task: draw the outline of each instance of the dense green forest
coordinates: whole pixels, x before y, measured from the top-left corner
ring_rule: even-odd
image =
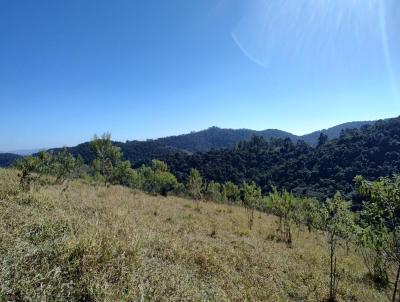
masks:
[[[331,139],[339,137],[341,131],[345,129],[354,129],[359,128],[365,125],[370,125],[375,122],[363,121],[360,122],[352,122],[341,124],[325,130],[316,131],[302,136],[298,136],[281,130],[273,129],[258,131],[246,129],[223,129],[216,127],[212,127],[202,131],[182,135],[163,138],[156,140],[159,143],[193,153],[198,152],[206,152],[215,149],[233,148],[241,141],[248,141],[254,136],[262,137],[267,140],[272,139],[283,139],[288,138],[295,142],[303,140],[309,144],[315,146],[318,142],[319,135],[322,133],[326,134]]]
[[[291,191],[298,196],[312,196],[322,200],[339,190],[348,198],[357,199],[354,189],[353,178],[357,175],[362,175],[369,179],[375,179],[382,176],[388,176],[400,170],[400,117],[370,124],[363,122],[340,125],[329,130],[316,132],[311,135],[319,137],[315,146],[295,137],[288,138],[284,132],[275,131],[274,138],[265,139],[266,134],[260,136],[249,130],[234,130],[214,128],[192,134],[142,142],[136,141],[129,141],[125,143],[113,142],[122,150],[125,160],[129,160],[134,169],[149,163],[154,159],[165,161],[179,181],[185,182],[192,168],[197,169],[206,180],[222,183],[230,181],[238,185],[245,181],[255,181],[262,189],[263,193],[269,193],[273,186]],[[87,164],[95,158],[88,142],[68,149],[74,157],[81,156]],[[8,165],[17,158],[7,155],[1,160]],[[192,152],[199,149],[212,150],[205,152]],[[361,128],[343,130],[343,127],[357,127]],[[335,139],[329,139],[329,135],[336,137]],[[61,149],[53,149],[55,153]],[[270,131],[267,137],[271,137]]]
[[[382,176],[389,176],[400,171],[400,118],[396,118],[378,122],[371,126],[364,126],[360,129],[350,129],[343,131],[337,139],[330,140],[322,133],[318,146],[313,147],[302,141],[294,143],[289,139],[273,139],[268,141],[260,137],[255,137],[249,142],[243,141],[234,149],[213,150],[206,153],[198,153],[191,155],[178,153],[160,158],[170,166],[172,172],[182,181],[186,178],[191,168],[197,168],[206,180],[212,180],[220,182],[231,181],[238,184],[244,181],[255,181],[262,189],[264,193],[269,192],[273,186],[291,191],[297,195],[317,197],[322,200],[339,190],[349,198],[355,198],[353,180],[356,175],[362,175],[368,179],[375,179]]]
[[[21,158],[22,156],[14,154],[8,153],[1,153],[0,156],[0,167],[5,167],[9,166],[17,160]]]
[[[362,121],[360,122],[352,122],[341,124],[325,130],[316,131],[303,136],[298,136],[284,131],[273,129],[258,131],[246,129],[223,129],[216,127],[212,127],[205,130],[176,136],[161,138],[154,140],[140,141],[114,142],[114,144],[120,147],[127,160],[128,158],[135,167],[148,162],[155,158],[167,157],[178,153],[182,155],[221,149],[230,149],[234,148],[242,141],[249,141],[255,136],[261,137],[267,140],[274,139],[284,139],[288,138],[296,143],[301,140],[313,146],[317,146],[319,137],[321,133],[326,134],[330,139],[337,138],[342,130],[347,129],[357,129],[365,125],[370,125],[375,122]],[[79,154],[88,162],[94,159],[90,151],[89,143],[84,143],[75,147],[69,148],[70,152],[76,156]],[[56,151],[61,149],[53,149]]]
[[[156,141],[117,143],[113,143],[121,148],[125,159],[130,161],[133,167],[137,168],[144,164],[149,164],[152,159],[159,159],[167,163],[173,173],[179,181],[185,182],[192,168],[198,169],[206,181],[214,181],[222,183],[229,181],[240,184],[244,181],[255,181],[262,189],[263,193],[269,193],[273,186],[291,191],[295,194],[301,196],[312,196],[322,200],[340,191],[348,198],[357,199],[354,189],[353,178],[357,175],[362,175],[368,179],[375,179],[382,176],[388,176],[400,170],[400,117],[377,122],[371,125],[365,125],[358,129],[343,129],[337,138],[331,139],[323,132],[319,132],[318,144],[314,147],[302,140],[293,141],[288,138],[280,138],[266,139],[260,136],[253,136],[249,141],[243,140],[232,148],[214,149],[207,152],[190,153],[178,148],[169,147],[160,141]],[[88,142],[68,150],[75,156],[81,155],[86,162],[91,162],[94,157]],[[222,129],[215,128],[206,133],[218,132]],[[203,137],[204,133],[192,137]],[[184,139],[180,147],[185,148]],[[198,143],[202,142],[201,138]]]
[[[342,124],[323,130],[313,132],[302,136],[298,136],[284,131],[273,129],[259,131],[247,129],[223,129],[216,127],[212,127],[205,130],[182,135],[166,137],[153,140],[141,141],[114,142],[114,144],[120,147],[128,159],[136,166],[148,162],[153,159],[168,156],[176,153],[189,154],[187,153],[206,152],[215,149],[235,148],[240,141],[249,141],[254,136],[262,137],[267,140],[274,138],[278,138],[282,139],[289,138],[294,142],[302,140],[313,146],[317,145],[320,134],[324,132],[330,139],[337,138],[342,130],[359,128],[365,125],[370,125],[375,122],[369,121],[361,121],[359,122],[351,122]],[[94,159],[87,142],[68,149],[74,156],[80,155],[88,162]],[[7,167],[20,157],[19,155],[7,153],[0,153],[0,167]],[[51,150],[58,151],[62,149],[58,148]]]

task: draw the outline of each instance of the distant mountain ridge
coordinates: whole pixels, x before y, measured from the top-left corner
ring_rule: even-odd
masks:
[[[284,139],[288,138],[295,142],[302,140],[311,145],[315,146],[321,133],[326,134],[329,139],[337,138],[344,129],[358,129],[364,126],[374,124],[376,121],[356,121],[342,124],[326,129],[310,133],[302,136],[298,136],[291,133],[276,129],[269,129],[260,131],[248,129],[227,129],[216,127],[211,127],[205,130],[175,136],[171,136],[152,140],[140,141],[115,142],[122,150],[126,159],[130,160],[134,166],[139,165],[154,158],[161,158],[175,153],[190,154],[198,152],[206,152],[215,149],[227,149],[234,148],[240,141],[248,141],[254,136],[259,136],[268,139]],[[88,142],[67,149],[75,156],[80,155],[86,160],[90,161],[92,156]],[[16,154],[4,153],[0,155],[0,166],[9,166],[17,159],[26,154]],[[60,148],[50,149],[56,151]]]
[[[204,130],[181,135],[162,138],[153,140],[167,146],[193,153],[198,152],[206,152],[213,149],[233,148],[241,141],[249,140],[254,136],[261,136],[268,139],[273,138],[289,138],[295,141],[299,138],[297,136],[287,132],[275,129],[271,129],[260,131],[245,129],[229,129],[219,128],[214,126]]]
[[[0,156],[0,167],[7,167],[11,165],[17,160],[23,157],[21,156],[16,154],[8,153],[1,153]]]
[[[355,122],[350,122],[338,125],[330,128],[317,131],[302,136],[298,136],[291,133],[276,129],[269,129],[260,131],[248,129],[228,129],[216,127],[211,127],[205,130],[176,136],[161,138],[154,140],[168,146],[194,153],[197,152],[206,152],[212,149],[233,148],[241,141],[248,141],[254,136],[260,136],[268,140],[272,138],[281,139],[289,138],[294,142],[302,140],[313,146],[317,145],[320,134],[323,133],[327,135],[329,139],[337,138],[344,129],[358,129],[363,126],[375,124],[375,121],[357,121]]]
[[[338,125],[330,128],[317,131],[299,137],[303,140],[308,143],[312,145],[316,145],[321,134],[323,133],[327,135],[329,139],[331,139],[338,138],[340,134],[343,130],[350,129],[359,129],[363,127],[364,126],[369,126],[374,124],[378,121],[357,121],[353,122],[349,122],[341,124]]]
[[[26,156],[31,155],[37,153],[42,150],[46,150],[46,148],[38,148],[34,149],[30,149],[14,150],[6,152],[4,152],[5,153],[13,154],[22,156]],[[0,152],[1,153],[3,153],[3,152]]]

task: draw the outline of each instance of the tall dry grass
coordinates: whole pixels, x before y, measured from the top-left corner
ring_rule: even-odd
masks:
[[[296,233],[292,249],[279,241],[275,218],[256,212],[254,228],[250,231],[247,226],[246,214],[244,208],[203,202],[198,210],[193,201],[170,197],[154,197],[126,188],[116,186],[108,187],[91,185],[81,181],[72,181],[66,190],[59,186],[45,186],[37,192],[19,193],[16,171],[0,170],[0,301],[321,301],[327,294],[329,280],[328,249],[323,235],[302,230]],[[339,288],[339,301],[388,301],[387,294],[374,288],[366,277],[366,272],[361,259],[353,250],[347,255],[343,249],[340,255],[340,265],[342,278]]]

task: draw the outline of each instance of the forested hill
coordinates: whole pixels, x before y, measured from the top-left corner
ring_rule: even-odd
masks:
[[[1,153],[0,156],[0,167],[6,167],[10,165],[17,160],[22,157],[22,156],[14,154],[8,153]]]
[[[350,122],[342,124],[326,129],[318,131],[313,132],[302,136],[299,138],[310,144],[314,146],[317,145],[318,141],[319,138],[322,133],[328,136],[329,140],[330,139],[338,138],[343,130],[350,129],[359,129],[363,126],[368,125],[372,125],[377,121],[361,121],[357,122]]]
[[[239,184],[244,181],[256,181],[266,193],[274,186],[292,191],[299,195],[310,195],[323,199],[334,194],[338,189],[350,197],[353,192],[353,178],[359,174],[371,179],[400,172],[400,118],[394,118],[363,126],[359,129],[348,129],[338,134],[340,127],[317,133],[319,139],[324,132],[338,137],[330,140],[325,135],[318,146],[313,146],[297,138],[287,138],[284,132],[258,132],[247,130],[230,130],[214,128],[192,134],[142,142],[134,141],[124,143],[114,142],[122,149],[125,159],[130,160],[133,166],[137,167],[154,159],[160,159],[168,163],[173,173],[182,181],[186,180],[187,175],[191,168],[197,168],[206,180],[222,182],[231,181]],[[88,163],[94,159],[88,142],[68,149],[75,156],[81,155]],[[20,157],[10,154],[2,154],[0,158],[0,165],[7,166]],[[192,152],[198,148],[213,149],[206,152]],[[236,139],[243,140],[231,148],[221,148],[227,145],[234,145]],[[266,139],[272,134],[279,138]],[[346,123],[346,128],[352,126]]]
[[[126,159],[130,160],[133,166],[137,167],[155,158],[162,158],[178,156],[185,156],[199,152],[207,152],[211,150],[234,149],[241,141],[250,141],[253,136],[261,137],[267,140],[274,139],[289,139],[295,143],[303,138],[284,131],[273,129],[258,131],[246,129],[223,129],[215,127],[209,129],[188,134],[157,139],[158,140],[136,141],[128,141],[125,143],[113,142],[121,148]],[[316,145],[320,134],[324,133],[330,138],[334,138],[339,136],[341,130],[348,128],[357,128],[372,122],[353,122],[341,125],[325,130],[315,132],[309,135],[304,136],[304,140],[311,145]],[[93,159],[88,143],[85,143],[69,149],[74,156],[81,155],[88,162]]]
[[[145,162],[154,158],[163,157],[177,153],[188,154],[186,153],[206,152],[215,149],[220,149],[233,148],[241,141],[248,141],[254,136],[259,136],[268,140],[274,138],[290,138],[294,143],[299,140],[303,140],[311,145],[315,146],[321,133],[325,134],[330,138],[337,138],[342,130],[348,128],[358,128],[364,125],[375,123],[373,122],[350,122],[324,130],[318,131],[302,136],[298,136],[281,130],[273,129],[259,131],[247,129],[225,129],[214,127],[201,131],[181,135],[162,138],[154,140],[140,141],[127,141],[126,143],[116,142],[114,143],[121,147],[126,158],[130,160],[135,167]],[[89,162],[92,158],[88,142],[74,147],[69,148],[70,152],[76,155],[80,154]],[[7,167],[20,157],[12,154],[0,154],[0,167]]]
[[[326,134],[330,139],[337,138],[342,130],[359,128],[365,125],[370,125],[375,122],[370,121],[362,121],[358,122],[351,122],[339,125],[323,130],[313,132],[303,136],[299,136],[277,129],[271,129],[259,131],[247,129],[224,129],[216,127],[212,127],[202,131],[176,136],[172,136],[155,140],[157,142],[167,146],[192,153],[199,152],[206,152],[215,149],[233,148],[241,141],[248,141],[254,136],[259,136],[268,140],[274,138],[290,138],[293,142],[297,142],[299,140],[303,140],[311,145],[315,146],[321,133]]]
[[[261,137],[255,137],[249,142],[243,141],[234,149],[213,150],[206,153],[197,153],[192,155],[178,154],[167,156],[160,158],[169,164],[173,173],[183,181],[191,168],[197,168],[206,179],[220,182],[231,181],[238,183],[245,181],[256,181],[266,193],[274,186],[292,191],[299,195],[310,195],[323,199],[334,194],[338,190],[343,192],[350,198],[354,191],[353,178],[357,175],[362,175],[370,180],[400,172],[400,118],[390,119],[391,120],[380,121],[371,126],[365,126],[360,129],[355,129],[343,131],[338,138],[331,140],[322,140],[320,145],[313,147],[302,141],[294,143],[289,139],[275,139],[268,141]]]
[[[168,146],[174,147],[181,150],[185,150],[192,153],[197,152],[206,152],[215,149],[234,148],[240,141],[249,140],[255,135],[263,137],[267,139],[274,138],[289,138],[295,141],[299,140],[297,136],[287,132],[275,129],[270,129],[262,131],[258,131],[247,129],[223,129],[216,127],[212,127],[205,130],[182,135],[163,138],[156,140],[158,142]]]

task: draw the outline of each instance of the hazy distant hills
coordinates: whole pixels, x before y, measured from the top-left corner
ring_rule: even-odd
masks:
[[[330,139],[337,138],[344,129],[357,129],[365,125],[370,125],[374,123],[373,121],[357,121],[343,124],[327,129],[314,132],[303,136],[299,136],[277,129],[271,129],[260,131],[245,129],[225,129],[216,127],[212,127],[201,131],[180,135],[144,141],[128,141],[125,143],[116,142],[121,148],[126,158],[131,160],[133,164],[137,165],[154,158],[163,157],[177,153],[186,153],[206,152],[213,149],[227,149],[235,147],[241,141],[248,141],[254,136],[260,136],[266,139],[279,138],[289,138],[294,142],[302,140],[311,145],[316,145],[319,137],[321,133],[325,133]],[[74,147],[69,148],[70,152],[76,155],[80,154],[85,160],[90,160],[92,155],[88,143],[84,143]],[[7,153],[0,154],[0,166],[8,166],[22,155],[26,155],[34,151],[30,152],[20,153],[18,155]]]
[[[0,156],[0,167],[6,167],[11,165],[17,160],[20,158],[22,158],[22,156],[16,154],[8,153],[1,153]]]
[[[35,149],[29,149],[15,150],[4,152],[0,151],[0,154],[2,154],[6,153],[18,155],[22,156],[26,156],[31,155],[37,153],[42,150],[46,150],[48,148],[42,148],[38,149],[39,148]]]
[[[239,141],[249,140],[254,136],[261,136],[268,139],[271,138],[290,138],[297,141],[298,137],[290,133],[284,131],[272,129],[262,131],[258,131],[247,129],[224,129],[216,127],[212,127],[205,130],[177,136],[172,136],[155,140],[163,145],[192,153],[199,152],[205,152],[214,149],[232,148],[236,146]]]
[[[303,140],[311,145],[315,145],[318,143],[318,139],[321,133],[324,133],[331,139],[339,137],[342,130],[349,129],[358,129],[365,125],[370,125],[374,123],[373,121],[360,121],[358,122],[351,122],[335,126],[331,128],[318,131],[302,136],[298,136],[281,130],[271,129],[259,131],[247,129],[224,129],[216,127],[212,127],[202,131],[176,136],[172,136],[155,140],[155,141],[176,149],[185,150],[192,153],[197,152],[204,152],[215,149],[231,148],[235,146],[241,141],[248,141],[254,136],[260,136],[266,139],[276,138],[280,139],[289,138],[295,143],[299,140]]]
[[[309,134],[301,136],[299,138],[312,145],[316,145],[321,134],[322,133],[326,134],[327,135],[329,139],[337,138],[343,130],[348,129],[359,129],[364,126],[373,124],[377,121],[357,121],[355,122],[350,122],[342,124],[326,129],[318,131],[313,132]]]

